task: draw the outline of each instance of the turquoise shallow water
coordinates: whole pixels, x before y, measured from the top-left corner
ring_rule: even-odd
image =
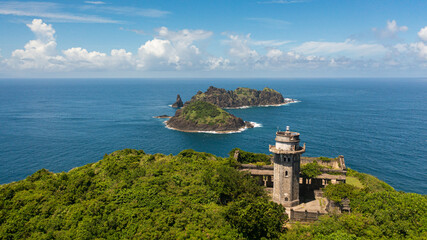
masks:
[[[182,150],[190,148],[223,156],[236,146],[248,151],[268,153],[268,144],[273,144],[277,126],[283,129],[289,124],[292,130],[300,132],[302,141],[307,143],[306,156],[331,156],[344,155],[348,166],[357,170],[372,174],[385,181],[398,190],[427,194],[427,79],[299,79],[295,80],[231,79],[204,80],[200,79],[183,80],[153,79],[56,79],[44,80],[38,79],[16,80],[0,79],[0,184],[22,179],[41,168],[46,168],[55,172],[64,171],[101,159],[105,153],[125,148],[142,149],[149,153],[176,154]],[[164,114],[173,115],[175,110],[167,106],[174,102],[178,92],[185,102],[199,90],[206,90],[210,85],[230,89],[241,86],[261,89],[267,86],[281,92],[284,96],[298,99],[302,102],[279,107],[266,107],[226,110],[245,120],[260,123],[261,127],[234,134],[183,133],[165,128],[162,119],[156,119],[152,116]]]

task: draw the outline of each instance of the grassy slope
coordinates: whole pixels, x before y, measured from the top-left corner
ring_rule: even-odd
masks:
[[[67,173],[55,174],[42,169],[24,180],[0,186],[0,239],[94,239],[169,239],[206,238],[236,239],[253,236],[257,238],[264,236],[275,236],[280,230],[284,220],[282,207],[269,201],[261,187],[249,176],[232,167],[235,163],[230,159],[219,158],[209,154],[185,150],[176,156],[159,154],[151,155],[135,150],[125,149],[106,156],[98,162],[74,169]],[[264,215],[265,211],[271,214]]]
[[[385,183],[372,176],[350,170],[349,175],[361,183],[362,188],[349,184],[329,185],[325,193],[330,192],[336,197],[349,197],[351,201],[352,213],[339,216],[324,216],[318,222],[308,225],[297,225],[279,234],[283,220],[283,208],[269,201],[263,189],[250,177],[235,169],[236,162],[231,158],[219,158],[209,154],[186,150],[175,156],[158,154],[152,155],[146,154],[142,151],[125,149],[105,156],[101,161],[74,169],[67,173],[52,173],[42,169],[24,180],[0,186],[0,239],[101,239],[182,239],[186,238],[253,239],[269,238],[298,239],[426,239],[427,233],[427,196],[418,194],[398,192]]]
[[[214,105],[213,104],[201,101],[195,101],[190,103],[183,108],[182,117],[188,120],[202,124],[206,124],[210,125],[219,124],[219,125],[227,123],[232,117],[229,113]]]
[[[305,239],[309,240],[314,239],[324,240],[328,239],[332,240],[339,239],[427,239],[427,196],[413,193],[397,192],[390,186],[376,177],[349,169],[348,172],[347,184],[328,185],[324,191],[324,195],[331,199],[337,199],[348,198],[351,200],[350,204],[352,209],[350,214],[336,215],[328,215],[321,217],[319,221],[310,225],[301,225],[297,224],[285,234],[281,235],[281,239]]]

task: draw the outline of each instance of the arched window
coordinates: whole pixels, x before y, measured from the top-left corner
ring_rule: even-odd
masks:
[[[288,198],[286,196],[285,201],[288,201]]]
[[[288,171],[285,171],[285,177],[289,176],[288,175]]]

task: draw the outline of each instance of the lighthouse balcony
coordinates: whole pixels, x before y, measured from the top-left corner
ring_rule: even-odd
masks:
[[[298,147],[294,150],[285,150],[277,148],[275,145],[269,145],[269,151],[278,154],[300,154],[304,153],[306,149],[305,145],[305,143],[303,147],[299,146],[295,146]]]

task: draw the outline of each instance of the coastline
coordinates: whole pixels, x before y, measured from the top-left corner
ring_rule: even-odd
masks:
[[[255,107],[277,107],[282,106],[293,103],[297,103],[302,102],[296,99],[293,99],[289,101],[284,103],[277,104],[261,105],[252,105],[248,106],[234,107],[226,107],[222,109],[245,109]]]
[[[239,128],[238,130],[232,131],[207,131],[189,130],[183,130],[171,127],[167,124],[167,121],[164,121],[165,127],[168,129],[182,132],[193,133],[200,133],[219,134],[227,134],[240,133],[250,128],[246,127]],[[254,122],[249,121],[254,127],[252,128],[261,127],[262,127],[262,124],[261,124]]]

